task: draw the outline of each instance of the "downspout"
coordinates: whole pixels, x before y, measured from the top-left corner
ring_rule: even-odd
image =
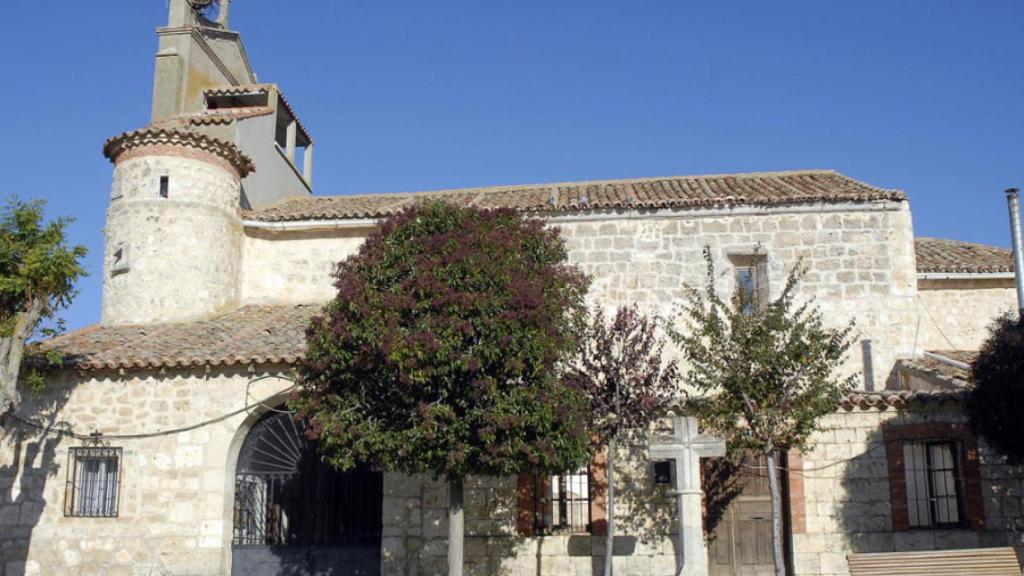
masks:
[[[1011,188],[1006,190],[1010,220],[1016,284],[1016,289],[1018,304],[1018,319],[1024,321],[1024,241],[1021,218],[1021,213],[1019,189]]]

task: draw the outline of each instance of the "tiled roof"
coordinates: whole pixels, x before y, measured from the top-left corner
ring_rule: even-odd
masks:
[[[527,212],[566,212],[599,209],[664,208],[689,208],[746,205],[763,206],[823,202],[859,202],[881,200],[905,200],[905,195],[897,190],[877,188],[829,170],[750,173],[595,181],[444,190],[431,192],[346,196],[313,196],[290,198],[247,212],[246,219],[270,222],[329,219],[378,218],[393,214],[412,204],[430,199],[438,199],[461,205],[472,205],[483,209],[510,208]]]
[[[256,93],[268,93],[272,90],[276,91],[278,96],[279,100],[295,121],[300,131],[312,142],[312,138],[279,87],[275,84],[252,84],[232,86],[223,86],[204,90],[204,94],[216,96],[225,96]]]
[[[917,258],[917,272],[922,273],[1005,273],[1014,271],[1012,251],[1004,248],[954,240],[931,238],[915,238],[915,247]]]
[[[80,370],[126,369],[144,369],[211,365],[294,364],[305,352],[305,329],[311,318],[321,308],[315,305],[263,306],[249,305],[209,319],[191,322],[151,325],[109,326],[97,325],[67,334],[44,343],[42,349],[57,349],[63,354],[65,367]]]
[[[874,408],[901,408],[914,404],[961,402],[966,398],[968,391],[962,388],[957,389],[915,390],[854,391],[847,395],[843,403],[845,408],[861,408],[865,409]]]
[[[133,149],[146,146],[174,146],[197,149],[214,154],[228,161],[243,177],[256,170],[252,160],[233,144],[198,132],[189,128],[146,127],[138,130],[123,133],[107,140],[103,148],[104,155],[114,163],[121,154]]]
[[[925,374],[937,380],[941,383],[953,387],[962,387],[967,385],[972,381],[971,372],[928,356],[922,356],[911,359],[903,359],[899,361],[901,367]],[[941,350],[933,353],[966,364],[971,364],[977,355],[977,351]]]
[[[205,110],[200,112],[181,114],[157,122],[152,126],[159,127],[184,127],[191,126],[224,125],[229,124],[237,120],[267,115],[273,113],[273,109],[269,107],[238,107],[236,108],[225,108]]]

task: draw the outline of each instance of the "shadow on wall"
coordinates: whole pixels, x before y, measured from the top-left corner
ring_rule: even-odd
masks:
[[[0,420],[0,475],[0,576],[24,576],[27,572],[28,554],[33,534],[46,507],[60,506],[59,502],[47,502],[44,491],[48,479],[55,477],[62,468],[56,460],[56,451],[62,435],[58,430],[67,425],[58,419],[70,393],[70,385],[50,385],[39,395],[26,394],[22,404],[12,416],[39,424],[44,430],[28,426],[10,417]]]
[[[827,454],[831,451],[830,461],[845,460],[845,464],[841,463],[814,473],[823,477],[832,477],[832,484],[839,484],[841,489],[832,494],[832,502],[819,502],[817,514],[830,513],[835,521],[834,533],[843,535],[851,553],[890,552],[894,550],[892,515],[886,448],[881,429],[876,428],[867,433],[866,444],[845,442],[839,437],[836,443],[822,447]]]

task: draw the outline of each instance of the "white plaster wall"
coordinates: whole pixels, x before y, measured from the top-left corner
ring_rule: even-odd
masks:
[[[283,198],[295,196],[309,196],[311,191],[305,182],[278,148],[275,142],[276,114],[239,120],[236,124],[235,143],[243,152],[251,158],[257,167],[256,171],[246,176],[243,181],[243,189],[250,204],[254,207],[270,203]],[[301,155],[297,161],[302,162]]]
[[[145,156],[122,161],[115,169],[111,204],[106,219],[102,322],[106,324],[121,324],[181,321],[204,316],[237,305],[239,298],[242,234],[238,203],[240,187],[237,177],[222,167],[198,160],[173,156]],[[119,245],[128,249],[128,271],[115,273],[111,268],[112,255]],[[168,198],[159,197],[160,176],[170,177]]]
[[[920,280],[918,284],[921,310],[921,338],[923,348],[927,350],[978,350],[988,334],[988,328],[995,318],[1005,313],[1015,311],[1017,304],[1013,279],[1000,280]]]

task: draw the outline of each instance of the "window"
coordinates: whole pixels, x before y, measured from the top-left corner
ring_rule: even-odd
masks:
[[[747,255],[733,255],[729,256],[735,271],[735,282],[736,289],[742,299],[744,313],[752,314],[758,306],[768,300],[767,263],[764,254],[749,254]]]
[[[957,444],[951,441],[931,441],[927,442],[905,442],[903,446],[909,525],[913,527],[957,527],[961,525],[962,507]]]
[[[121,449],[105,447],[77,447],[70,450],[69,457],[68,478],[65,499],[65,515],[73,517],[116,517],[118,508],[119,468],[121,460]]]
[[[589,470],[585,467],[571,474],[537,477],[534,484],[534,522],[537,533],[549,533],[556,532],[579,533],[589,531],[591,522],[590,513],[591,503]]]
[[[977,438],[966,423],[924,422],[885,424],[882,428],[885,445],[894,531],[901,532],[913,529],[927,529],[959,527],[983,530],[986,524]]]
[[[159,182],[159,196],[162,198],[169,198],[169,176],[161,176]]]

